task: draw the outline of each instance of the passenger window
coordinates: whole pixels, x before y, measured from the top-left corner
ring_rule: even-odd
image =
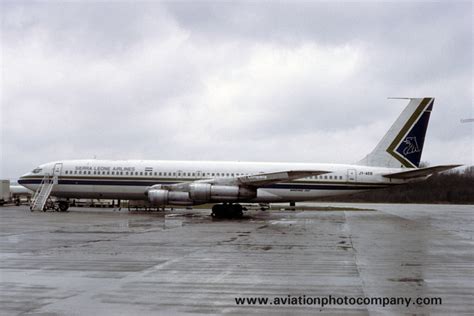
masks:
[[[143,172],[140,172],[141,177],[143,174]]]
[[[68,174],[68,171],[66,169],[65,174]]]
[[[324,176],[324,179],[327,179],[327,176]]]
[[[79,171],[79,174],[82,174],[82,171]]]
[[[213,174],[212,172],[212,176],[215,176],[214,172]]]
[[[111,174],[114,175],[115,175],[115,172],[113,170]]]
[[[192,177],[195,177],[195,173],[192,173]]]

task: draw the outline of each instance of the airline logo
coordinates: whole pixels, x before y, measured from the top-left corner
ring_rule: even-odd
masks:
[[[402,142],[407,145],[406,146],[402,151],[404,156],[406,156],[415,153],[421,152],[421,151],[418,145],[416,137],[408,137]]]

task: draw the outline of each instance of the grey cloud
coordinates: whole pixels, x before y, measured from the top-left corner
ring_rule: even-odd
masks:
[[[403,108],[403,103],[385,100],[387,96],[413,96],[434,95],[437,99],[426,146],[442,146],[443,150],[428,149],[423,159],[439,162],[472,162],[472,157],[457,158],[465,153],[456,149],[472,145],[472,132],[459,124],[459,118],[472,115],[472,5],[468,3],[270,3],[167,2],[159,3],[2,3],[2,77],[2,177],[16,177],[41,162],[59,159],[100,157],[105,158],[199,159],[353,162],[370,149]],[[336,71],[345,58],[334,58],[333,53],[345,49],[343,57],[356,55],[355,68],[342,75]],[[309,54],[324,52],[318,57],[297,55],[300,49],[308,46],[315,47]],[[313,58],[320,58],[328,64],[321,66]],[[265,62],[275,68],[258,68]]]

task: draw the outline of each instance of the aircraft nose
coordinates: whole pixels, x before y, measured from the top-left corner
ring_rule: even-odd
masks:
[[[21,175],[18,180],[18,183],[23,185],[24,184],[27,177],[31,175],[31,173],[26,173],[22,175]]]

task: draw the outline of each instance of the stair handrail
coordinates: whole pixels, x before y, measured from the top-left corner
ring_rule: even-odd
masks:
[[[35,204],[37,204],[38,200],[38,198],[41,194],[46,183],[50,183],[50,175],[49,173],[45,173],[45,174],[41,181],[39,186],[35,192],[35,193],[31,201],[30,207],[34,209],[35,208]]]

